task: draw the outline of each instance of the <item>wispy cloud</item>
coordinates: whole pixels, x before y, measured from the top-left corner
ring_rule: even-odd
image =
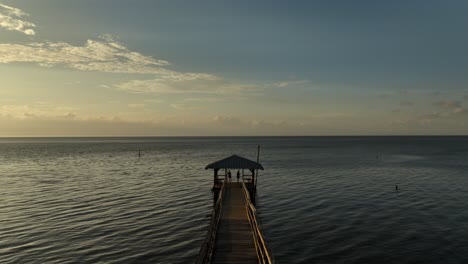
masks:
[[[182,100],[185,102],[203,102],[201,103],[208,102],[210,103],[215,102],[221,102],[226,100],[226,98],[214,97],[193,97],[191,98],[186,98]]]
[[[42,43],[34,43],[25,45],[15,44],[0,44],[0,63],[34,63],[41,67],[63,67],[83,71],[91,71],[111,73],[138,74],[149,75],[153,78],[144,80],[138,79],[120,83],[112,86],[116,89],[134,93],[157,94],[211,94],[224,95],[258,91],[268,86],[262,85],[231,83],[216,75],[205,73],[180,72],[169,69],[170,63],[164,60],[160,60],[132,51],[125,46],[107,35],[106,35],[97,40],[88,40],[84,46],[76,46],[63,42],[54,43],[50,42]],[[109,84],[101,86],[105,88],[110,88]]]
[[[467,109],[463,107],[455,107],[455,108],[447,110],[448,111],[435,111],[431,113],[427,114],[420,115],[418,119],[423,122],[430,122],[434,120],[441,119],[453,119],[458,117],[462,117],[466,118],[466,114],[468,114],[468,109]]]
[[[89,71],[94,71],[114,73],[151,74],[158,74],[171,77],[175,79],[192,78],[191,74],[183,74],[166,69],[162,67],[170,64],[167,61],[155,59],[130,50],[119,42],[107,39],[101,39],[97,40],[88,40],[84,46],[74,46],[64,42],[52,43],[53,42],[39,43],[33,43],[25,45],[15,44],[0,44],[0,63],[35,63],[42,67],[46,67],[61,66],[78,70]]]
[[[466,108],[460,107],[458,107],[454,109],[453,108],[452,113],[455,115],[459,115],[468,113],[468,110]]]
[[[398,105],[403,106],[412,106],[415,104],[413,102],[409,101],[403,101]]]
[[[64,42],[38,42],[26,44],[16,44],[8,43],[0,44],[0,64],[19,63],[27,63],[49,68],[57,67],[66,68],[82,71],[88,71],[125,74],[131,74],[133,78],[128,81],[115,84],[102,84],[101,88],[111,88],[133,93],[152,94],[186,94],[192,97],[196,94],[215,96],[233,97],[242,98],[245,94],[249,96],[260,95],[264,89],[274,87],[284,87],[308,83],[308,80],[290,80],[281,82],[265,84],[255,84],[232,82],[214,74],[207,73],[185,72],[173,70],[167,60],[157,59],[131,50],[108,34],[104,34],[99,39],[89,39],[82,45],[74,45]],[[28,15],[19,9],[0,4],[0,10],[2,15],[0,20],[2,27],[12,30],[19,30],[27,34],[34,34],[33,30],[25,28],[27,26],[34,27],[34,24],[17,19]],[[135,78],[134,75],[145,75],[140,78]]]
[[[243,120],[239,118],[230,116],[217,115],[213,117],[212,121],[218,124],[227,125],[236,125],[247,124],[250,122],[247,120]]]
[[[194,108],[190,106],[186,105],[188,104],[178,103],[174,103],[176,104],[170,104],[170,107],[174,109],[179,111],[194,110]]]
[[[147,105],[146,104],[138,103],[134,104],[128,104],[127,106],[131,108],[143,108]]]
[[[135,93],[158,94],[208,94],[217,95],[240,94],[246,92],[257,92],[265,87],[263,85],[241,84],[229,83],[221,78],[210,74],[190,74],[182,74],[176,77],[160,75],[156,78],[148,80],[133,80],[115,85],[117,89]]]
[[[458,117],[464,116],[468,114],[468,110],[463,106],[461,101],[457,100],[452,100],[444,99],[446,100],[441,100],[434,103],[434,105],[438,106],[438,109],[430,113],[419,116],[419,119],[423,122],[431,122],[438,119],[454,119]]]
[[[164,101],[160,99],[144,99],[146,100],[142,100],[146,103],[151,103],[149,104],[156,103],[161,103]]]
[[[156,59],[131,50],[108,35],[104,35],[101,39],[87,41],[83,46],[76,46],[63,42],[52,42],[23,44],[0,44],[0,63],[6,64],[11,63],[33,63],[41,67],[60,67],[69,68],[81,71],[90,71],[112,73],[150,75],[151,79],[142,80],[140,79],[132,80],[114,85],[112,87],[124,91],[136,93],[158,94],[177,93],[232,93],[256,89],[257,85],[231,84],[216,75],[205,73],[180,72],[169,69],[170,65],[169,61]],[[105,88],[110,88],[109,84],[101,86]]]
[[[305,84],[309,82],[308,80],[292,80],[288,81],[283,81],[274,83],[273,86],[278,87],[286,87],[294,85]]]
[[[185,76],[178,76],[175,78],[169,75],[160,75],[156,78],[148,80],[133,80],[115,85],[116,88],[120,90],[137,93],[157,94],[176,93],[185,93],[189,92],[198,93],[202,93],[212,89],[210,88],[206,88],[214,86],[220,82],[215,77],[204,75],[189,74]]]
[[[0,116],[8,117],[22,120],[26,119],[47,118],[66,118],[68,119],[76,117],[75,109],[70,107],[64,106],[52,105],[44,103],[37,103],[32,105],[24,104],[25,105],[17,104],[12,104],[2,105],[0,108]]]
[[[0,3],[0,27],[12,31],[18,31],[23,33],[27,35],[35,35],[35,32],[33,28],[36,28],[35,24],[27,21],[23,20],[23,18],[29,16],[28,14],[17,8],[5,5]]]
[[[461,107],[461,102],[456,100],[442,100],[434,103],[436,105],[445,108],[457,108]]]

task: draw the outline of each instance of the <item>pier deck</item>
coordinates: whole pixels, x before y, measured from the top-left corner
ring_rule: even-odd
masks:
[[[250,224],[247,213],[243,190],[241,183],[232,182],[234,183],[226,183],[221,215],[214,248],[212,261],[215,263],[258,263],[258,259]]]
[[[263,166],[257,162],[235,155],[209,164],[204,169],[213,169],[214,173],[213,182],[214,204],[208,232],[199,252],[196,263],[199,264],[218,263],[222,264],[233,263],[257,263],[268,264],[275,263],[267,246],[256,217],[255,199],[258,170],[263,170]],[[236,177],[237,182],[231,181],[232,177],[231,169],[237,170]],[[244,170],[248,170],[247,175]]]

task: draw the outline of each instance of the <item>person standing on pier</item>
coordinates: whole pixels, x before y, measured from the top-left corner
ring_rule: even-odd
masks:
[[[231,182],[231,172],[229,169],[228,174],[228,182]]]
[[[240,172],[238,169],[237,174],[237,182],[239,182],[240,176]]]

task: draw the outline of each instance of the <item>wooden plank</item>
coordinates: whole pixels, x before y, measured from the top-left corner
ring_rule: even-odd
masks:
[[[226,187],[223,202],[223,207],[214,250],[213,259],[212,263],[258,263],[258,260],[252,235],[252,232],[245,207],[244,196],[242,186],[240,183],[226,183]]]

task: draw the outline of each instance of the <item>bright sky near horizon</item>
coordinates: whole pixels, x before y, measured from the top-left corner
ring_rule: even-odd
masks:
[[[467,135],[468,128],[468,1],[461,0],[329,1],[293,1],[145,0],[80,0],[0,0],[0,136],[88,136],[283,135]]]

